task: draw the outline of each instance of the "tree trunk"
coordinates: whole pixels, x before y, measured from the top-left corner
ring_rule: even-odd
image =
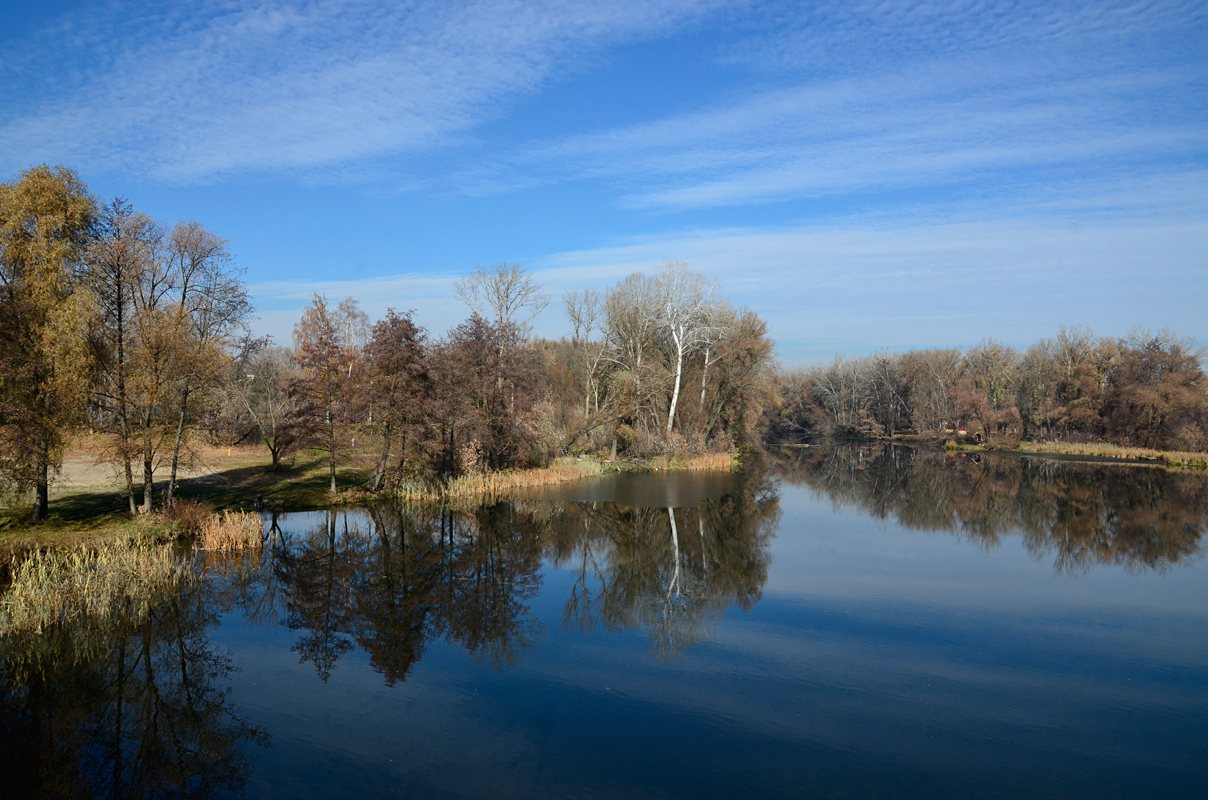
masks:
[[[386,424],[384,431],[384,443],[382,452],[377,465],[369,483],[369,491],[376,493],[380,488],[390,453],[391,437],[390,425]]]
[[[333,496],[337,494],[336,475],[336,447],[334,427],[334,421],[329,422],[329,454],[330,476],[330,492]]]
[[[153,496],[153,465],[150,456],[146,456],[143,465],[143,498],[142,513],[150,513],[152,508]]]
[[[125,365],[123,340],[124,334],[119,333],[118,340],[118,368],[117,381],[122,459],[126,481],[126,491],[130,516],[135,517],[137,513],[130,446],[130,435],[129,412],[126,394],[124,374]],[[119,332],[123,329],[119,309]]]
[[[129,439],[128,422],[124,410],[121,421],[121,430],[123,453],[123,463],[126,480],[126,491],[130,516],[137,516],[137,507],[133,477],[132,464],[129,449]]]
[[[33,511],[33,522],[42,522],[48,517],[48,492],[49,454],[45,442],[39,444],[37,472],[37,480],[35,488],[35,501]]]
[[[681,385],[684,350],[683,346],[677,342],[677,357],[674,387],[668,414],[667,431],[667,435],[670,436],[673,426]]]
[[[175,437],[170,479],[165,498],[165,505],[170,508],[173,503],[178,471],[179,453],[183,436],[183,430],[187,408],[188,397],[190,392],[187,388],[183,393],[179,412],[178,425]]]
[[[151,421],[150,410],[143,413],[142,425],[143,429],[143,502],[141,513],[148,514],[152,510],[153,492],[153,451],[151,441]]]

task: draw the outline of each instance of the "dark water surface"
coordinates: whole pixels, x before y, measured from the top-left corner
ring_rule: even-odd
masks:
[[[477,511],[409,513],[389,507],[266,518],[272,544],[259,558],[195,557],[205,581],[158,604],[147,619],[4,639],[0,671],[0,795],[71,796],[424,797],[908,797],[1199,798],[1208,782],[1208,572],[1203,561],[1208,514],[1208,476],[1155,469],[1003,457],[964,460],[903,448],[850,447],[794,451],[757,474],[631,474],[546,490]]]

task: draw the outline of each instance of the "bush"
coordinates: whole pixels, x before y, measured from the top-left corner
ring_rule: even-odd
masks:
[[[171,507],[165,510],[163,516],[177,527],[181,535],[194,536],[201,534],[204,525],[214,514],[213,507],[193,500],[177,499]]]

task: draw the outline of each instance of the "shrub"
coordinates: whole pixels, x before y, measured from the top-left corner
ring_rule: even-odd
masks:
[[[193,500],[177,499],[172,506],[164,512],[164,517],[176,525],[182,535],[193,536],[200,535],[206,522],[214,515],[213,507]]]

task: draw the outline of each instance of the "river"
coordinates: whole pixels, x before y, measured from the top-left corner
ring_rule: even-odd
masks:
[[[190,554],[201,580],[156,603],[149,617],[0,638],[0,796],[481,797],[1200,798],[1208,775],[1208,574],[1203,557],[1208,526],[1208,475],[1003,455],[953,457],[927,450],[869,445],[785,450],[745,473],[664,473],[614,476],[534,491],[510,501],[468,510],[369,508],[264,516],[268,545],[261,554]]]

